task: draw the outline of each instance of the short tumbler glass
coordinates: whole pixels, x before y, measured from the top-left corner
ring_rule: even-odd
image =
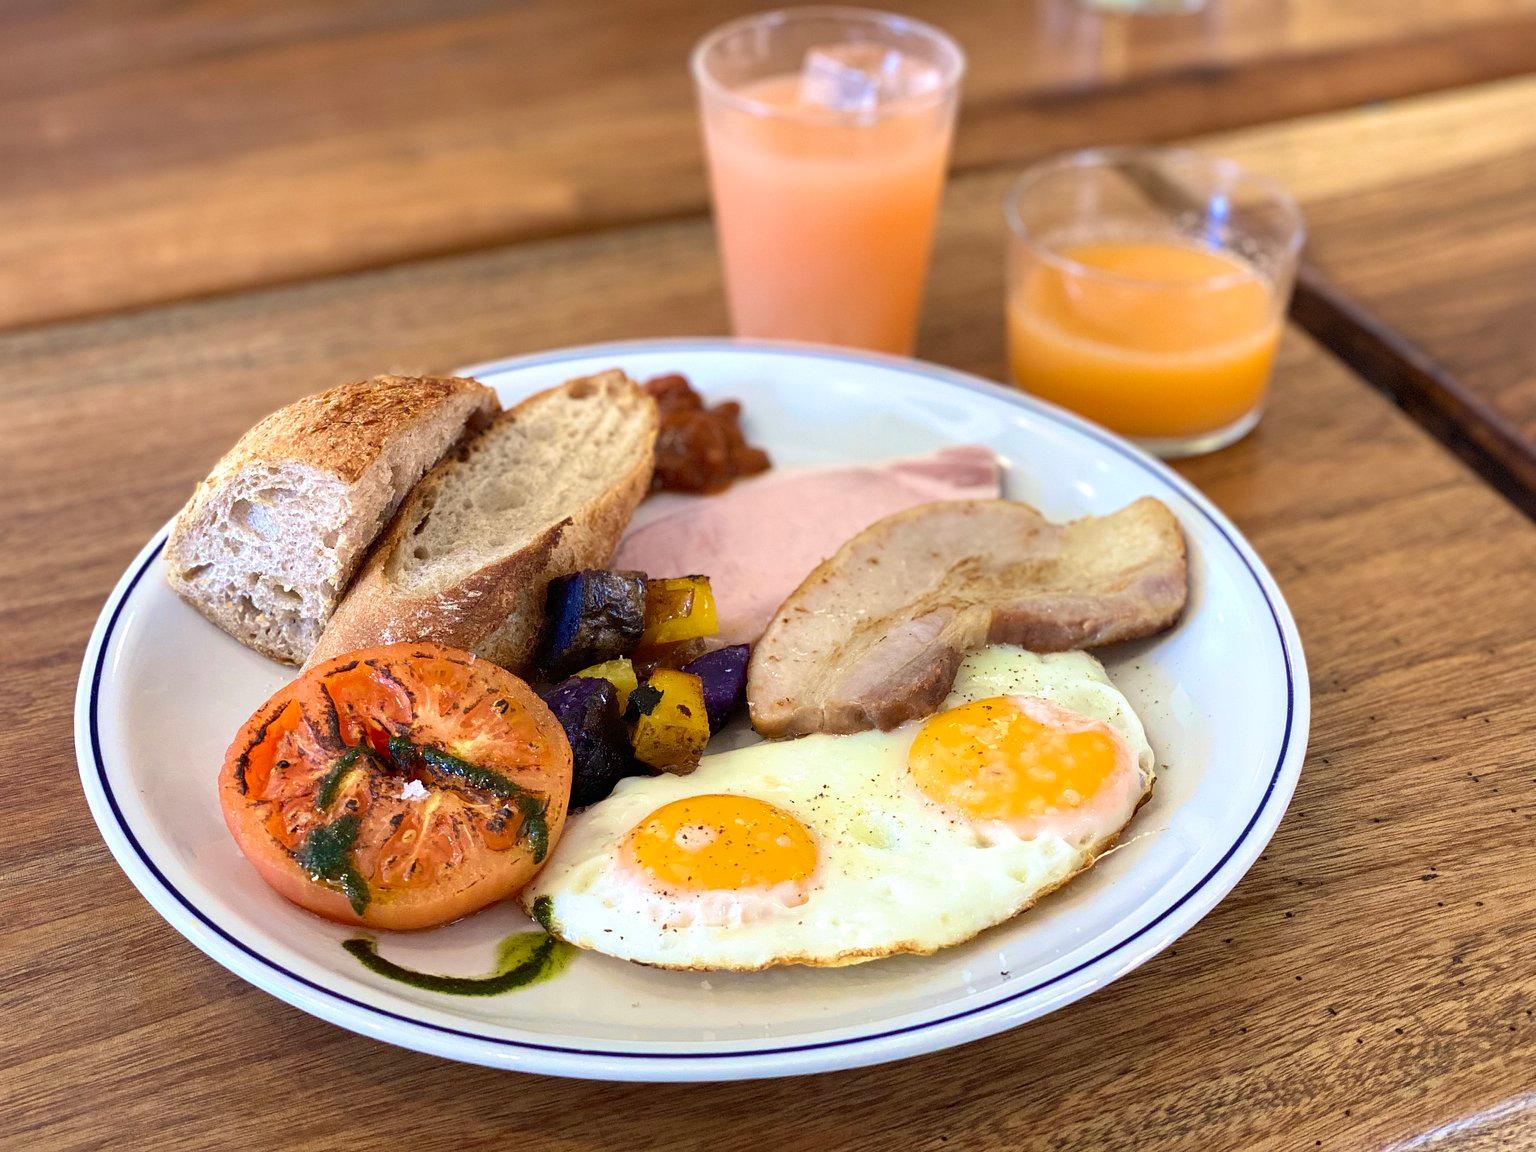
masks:
[[[1167,458],[1201,454],[1232,444],[1260,421],[1305,230],[1296,204],[1280,186],[1227,160],[1173,149],[1119,148],[1080,152],[1029,168],[1008,194],[1004,209],[1011,231],[1007,309],[1009,356],[1013,379],[1020,388],[1082,414]]]

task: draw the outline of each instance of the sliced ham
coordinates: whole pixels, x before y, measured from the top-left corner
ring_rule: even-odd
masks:
[[[936,501],[990,499],[1000,495],[1001,472],[995,453],[981,446],[958,446],[921,456],[867,465],[773,472],[739,483],[721,494],[702,497],[671,495],[655,497],[643,504],[611,563],[613,568],[641,570],[655,576],[701,574],[710,576],[724,644],[756,641],[785,598],[821,563],[851,537],[891,514]]]
[[[965,651],[986,643],[1015,643],[1041,652],[1090,647],[1155,634],[1175,623],[1188,597],[1184,538],[1175,517],[1159,500],[1144,498],[1111,515],[1053,524],[1028,505],[998,500],[934,504],[905,511],[881,521],[850,540],[787,598],[753,651],[746,688],[752,724],[765,737],[886,728],[932,713],[948,694]]]

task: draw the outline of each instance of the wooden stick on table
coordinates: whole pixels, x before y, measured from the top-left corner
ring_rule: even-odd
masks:
[[[1262,128],[1206,141],[1203,146],[1278,177],[1299,197],[1309,222],[1309,238],[1295,315],[1301,323],[1462,454],[1530,515],[1536,514],[1536,230],[1536,76],[1431,97]]]

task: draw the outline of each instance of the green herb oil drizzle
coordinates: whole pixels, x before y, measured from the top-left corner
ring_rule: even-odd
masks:
[[[297,856],[298,862],[314,880],[340,889],[346,896],[354,912],[361,915],[369,903],[370,891],[365,880],[352,863],[351,852],[359,831],[361,817],[350,813],[327,825],[314,828],[309,834]]]
[[[320,782],[315,795],[315,806],[322,811],[327,810],[333,804],[343,779],[360,758],[362,751],[359,747],[351,747],[338,758]]]
[[[554,906],[552,896],[538,896],[533,902],[532,915],[535,920],[546,932],[553,934],[555,930],[553,919]]]
[[[461,977],[424,973],[406,968],[380,956],[377,951],[376,941],[368,937],[355,937],[345,941],[342,947],[372,972],[423,990],[459,996],[489,996],[498,995],[550,979],[564,969],[575,951],[572,946],[543,932],[526,932],[510,935],[498,945],[496,969],[492,975],[484,977]]]

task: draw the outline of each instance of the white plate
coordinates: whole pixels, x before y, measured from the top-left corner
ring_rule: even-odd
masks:
[[[228,742],[243,720],[292,673],[242,648],[175,598],[162,578],[163,531],[146,546],[114,590],[90,639],[77,696],[76,740],[85,791],[104,838],[125,872],[160,914],[208,955],[257,986],[308,1012],[371,1037],[453,1059],[549,1074],[616,1079],[701,1080],[797,1074],[897,1059],[1012,1028],[1084,996],[1140,964],[1186,931],[1230,890],[1265,846],[1293,793],[1309,729],[1309,691],[1299,637],[1275,582],[1234,527],[1185,481],[1120,440],[1057,409],[966,375],[915,362],[793,346],[688,339],[596,346],[484,365],[471,371],[510,401],[578,374],[617,365],[638,377],[680,370],[707,394],[744,400],[751,434],[784,466],[897,456],[955,443],[988,443],[1009,462],[1007,493],[1059,518],[1111,511],[1144,494],[1156,495],[1176,511],[1191,547],[1193,597],[1185,620],[1169,635],[1107,653],[1106,666],[1142,716],[1160,758],[1159,786],[1130,829],[1128,846],[1021,918],[933,958],[899,957],[839,970],[790,969],[712,977],[652,970],[583,953],[557,979],[496,998],[466,999],[426,993],[372,975],[339,946],[352,933],[297,910],[267,888],[238,852],[221,821],[214,782]],[[528,923],[508,905],[432,933],[383,937],[380,951],[403,964],[431,971],[477,974],[490,968],[495,941]]]

